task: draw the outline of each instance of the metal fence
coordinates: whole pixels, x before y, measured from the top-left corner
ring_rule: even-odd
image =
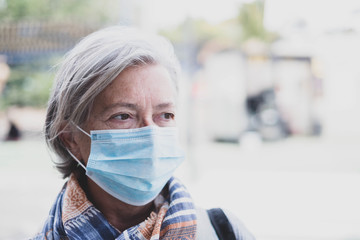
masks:
[[[64,53],[70,49],[83,37],[96,30],[99,26],[93,26],[82,24],[67,22],[69,23],[39,22],[23,22],[19,23],[10,23],[0,24],[0,55],[6,55],[8,64],[13,65],[23,64],[29,62],[42,58]]]

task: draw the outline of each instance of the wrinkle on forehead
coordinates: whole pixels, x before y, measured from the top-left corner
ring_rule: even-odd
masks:
[[[165,104],[170,105],[175,105],[176,96],[177,94],[176,89],[167,70],[162,65],[143,65],[145,66],[132,67],[125,70],[95,98],[94,107],[92,113],[95,114],[101,114],[104,110],[114,105],[126,105],[130,107],[145,110],[154,108],[158,108]]]

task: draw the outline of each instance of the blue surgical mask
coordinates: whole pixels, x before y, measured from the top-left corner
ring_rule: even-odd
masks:
[[[108,193],[114,197],[130,205],[141,206],[151,202],[158,195],[179,165],[181,164],[184,158],[183,152],[179,146],[177,128],[171,127],[163,127],[151,126],[133,129],[99,130],[91,131],[90,135],[79,127],[77,127],[91,138],[91,148],[89,157],[86,168],[69,150],[69,152],[74,158],[86,171],[86,175]]]

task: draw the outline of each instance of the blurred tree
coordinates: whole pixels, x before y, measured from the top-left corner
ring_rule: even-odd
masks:
[[[238,18],[241,30],[241,36],[242,41],[246,41],[250,39],[254,39],[255,38],[266,42],[270,42],[274,40],[278,36],[274,33],[270,32],[265,28],[264,23],[264,0],[259,0],[249,3],[245,3],[240,7]]]
[[[0,109],[3,109],[9,106],[17,106],[21,107],[26,106],[41,107],[45,107],[47,100],[48,99],[54,76],[53,72],[49,71],[51,63],[54,63],[54,59],[53,61],[41,62],[37,62],[30,64],[21,65],[15,66],[12,69],[10,77],[0,97]]]
[[[263,23],[264,17],[264,0],[259,0],[248,3],[243,3],[239,9],[238,16],[218,24],[212,24],[202,19],[198,19],[188,18],[177,27],[160,31],[160,33],[170,39],[175,46],[181,62],[185,65],[185,70],[191,73],[198,64],[197,58],[199,57],[199,53],[207,45],[215,46],[219,50],[228,48],[235,49],[245,48],[243,46],[254,40],[261,44],[265,45],[277,39],[277,34],[269,31],[266,29]]]
[[[189,73],[194,72],[197,68],[198,63],[196,62],[198,52],[204,43],[220,34],[218,33],[219,29],[211,25],[204,20],[200,19],[187,18],[181,24],[176,27],[172,29],[161,30],[160,33],[169,39],[174,45],[179,59],[182,65],[184,70]]]
[[[239,33],[239,27],[237,21],[229,20],[219,24],[211,24],[203,19],[186,18],[181,24],[174,28],[170,29],[164,29],[159,32],[161,34],[169,39],[174,45],[179,59],[183,66],[184,70],[191,74],[199,67],[198,54],[204,46],[210,42],[215,42],[219,45],[236,47],[237,43],[240,38]]]
[[[14,61],[11,63],[11,75],[2,93],[0,91],[0,110],[12,105],[27,106],[44,107],[48,98],[53,79],[53,75],[49,70],[60,52],[56,48],[56,43],[50,41],[58,41],[57,36],[72,38],[76,37],[80,30],[85,28],[92,31],[99,27],[104,25],[118,22],[120,16],[118,16],[120,5],[118,0],[10,0],[0,0],[0,26],[1,34],[9,34],[9,36],[2,36],[2,54],[14,56],[26,61]],[[75,30],[77,34],[72,34]],[[57,33],[56,36],[50,34]],[[71,39],[71,41],[76,41],[76,39]],[[49,33],[49,25],[51,29]],[[72,28],[70,32],[68,28]],[[62,42],[66,42],[63,38]]]
[[[111,21],[116,21],[118,18],[119,5],[117,0],[104,0],[100,1],[94,0],[3,0],[3,4],[0,5],[0,20],[2,23],[7,22],[32,21],[46,20],[57,21],[68,21],[74,19],[82,22],[93,23],[91,22],[104,23]]]
[[[164,35],[174,43],[178,43],[191,40],[195,41],[198,45],[210,39],[220,35],[220,29],[215,27],[215,26],[210,24],[202,19],[186,18],[181,24],[176,27],[171,29],[161,30],[160,34]]]

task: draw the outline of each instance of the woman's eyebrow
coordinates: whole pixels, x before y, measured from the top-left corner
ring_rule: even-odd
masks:
[[[102,109],[101,114],[102,114],[114,108],[121,107],[130,109],[134,110],[138,110],[139,108],[140,107],[136,104],[124,102],[119,102],[121,103],[115,103],[105,107]],[[156,105],[155,108],[157,110],[159,110],[167,108],[174,108],[177,106],[172,102],[166,102]]]
[[[110,110],[114,108],[120,107],[127,108],[131,109],[136,110],[138,109],[138,105],[137,104],[122,102],[118,103],[115,103],[105,107],[101,112],[103,113]]]
[[[172,102],[164,102],[166,103],[162,103],[155,106],[155,109],[159,109],[170,108],[174,108],[175,106],[176,105]]]

